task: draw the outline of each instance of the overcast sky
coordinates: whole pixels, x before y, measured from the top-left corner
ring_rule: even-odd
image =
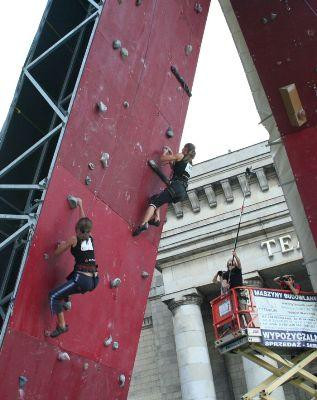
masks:
[[[218,2],[212,1],[193,87],[193,95],[191,99],[184,130],[182,143],[191,142],[195,143],[197,147],[197,157],[195,161],[201,161],[259,142],[268,138],[268,134],[262,126],[258,126],[259,119],[238,54]],[[0,126],[2,126],[10,105],[22,67],[46,5],[46,0],[17,0],[13,1],[2,1],[0,20],[0,47],[2,58],[0,65]]]

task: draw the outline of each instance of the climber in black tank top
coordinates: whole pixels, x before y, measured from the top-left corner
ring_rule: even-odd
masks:
[[[147,230],[149,225],[160,226],[160,212],[159,208],[164,204],[169,203],[176,203],[185,199],[186,194],[186,190],[192,169],[192,161],[196,154],[194,145],[188,142],[183,148],[181,153],[174,154],[170,148],[166,146],[163,149],[163,153],[159,159],[164,163],[169,163],[173,171],[173,173],[170,185],[162,192],[151,197],[149,206],[148,206],[141,224],[133,231],[132,235],[137,236],[143,231]]]
[[[59,244],[53,255],[57,256],[69,249],[75,260],[74,270],[67,278],[67,282],[52,290],[49,294],[50,307],[52,314],[57,314],[57,325],[55,330],[50,333],[50,337],[56,337],[68,331],[68,326],[65,321],[63,310],[70,310],[71,306],[70,295],[75,294],[82,294],[94,290],[97,286],[99,281],[94,249],[94,242],[93,238],[90,234],[92,227],[92,221],[86,217],[83,208],[81,199],[77,198],[77,202],[80,212],[80,218],[75,226],[76,236],[73,236],[66,241]]]

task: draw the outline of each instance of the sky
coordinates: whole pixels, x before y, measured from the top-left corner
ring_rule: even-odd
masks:
[[[182,144],[189,142],[195,143],[197,152],[196,162],[200,162],[259,142],[268,139],[267,131],[259,124],[260,119],[255,107],[252,97],[237,51],[218,2],[213,0],[211,4],[192,91],[193,95],[191,98],[183,132]],[[3,57],[0,66],[0,128],[5,119],[12,100],[20,73],[46,5],[46,0],[17,0],[3,2],[1,6],[0,25],[0,51]]]

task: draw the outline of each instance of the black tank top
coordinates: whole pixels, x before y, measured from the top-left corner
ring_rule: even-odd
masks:
[[[176,161],[173,167],[173,173],[172,180],[179,180],[183,182],[187,185],[191,174],[192,168],[192,164],[188,161],[186,161],[183,159],[179,161]]]
[[[96,264],[94,250],[94,242],[92,237],[90,236],[88,240],[83,240],[81,241],[77,236],[77,243],[75,247],[71,247],[71,254],[73,255],[75,259],[75,267],[77,266],[76,265],[80,265],[95,266]]]

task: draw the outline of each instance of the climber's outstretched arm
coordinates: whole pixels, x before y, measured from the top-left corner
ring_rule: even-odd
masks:
[[[85,213],[83,209],[83,202],[81,198],[77,198],[77,203],[79,208],[80,214],[80,218],[84,218],[86,217]]]

